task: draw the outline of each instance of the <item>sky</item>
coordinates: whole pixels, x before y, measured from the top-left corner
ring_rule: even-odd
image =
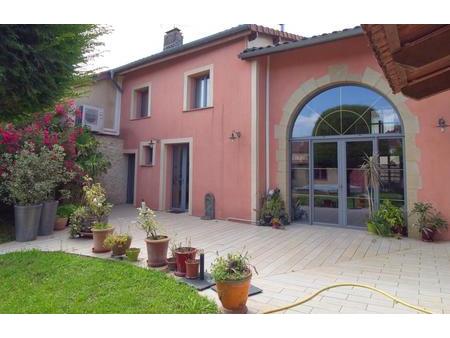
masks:
[[[102,52],[102,56],[95,58],[88,67],[99,70],[104,70],[116,67],[162,51],[164,33],[174,27],[180,28],[183,34],[185,43],[210,35],[235,26],[240,25],[237,23],[219,24],[151,24],[147,23],[129,23],[109,25],[112,31],[109,35],[103,37],[102,41],[105,45],[98,50]],[[309,36],[320,34],[353,27],[360,24],[355,20],[355,22],[348,22],[344,27],[342,24],[322,23],[313,24],[309,23],[305,24],[298,23],[294,24],[285,24],[285,31],[308,37]],[[272,28],[279,29],[279,24],[261,23],[257,23]]]

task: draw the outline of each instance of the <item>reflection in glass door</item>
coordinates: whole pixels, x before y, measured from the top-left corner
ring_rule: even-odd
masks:
[[[366,156],[372,156],[373,152],[373,141],[347,141],[346,146],[346,224],[353,226],[364,226],[366,223],[369,216],[369,204],[368,187],[365,173],[361,166],[364,162]]]
[[[338,142],[313,142],[313,161],[314,161],[312,182],[313,182],[312,190],[313,194],[313,222],[320,223],[339,224],[339,181],[338,158]]]

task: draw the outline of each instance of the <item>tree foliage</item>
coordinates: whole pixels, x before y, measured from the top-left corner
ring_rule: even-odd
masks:
[[[32,112],[44,111],[50,108],[61,99],[74,96],[75,89],[88,84],[92,78],[93,70],[87,70],[86,66],[91,59],[99,54],[95,51],[102,43],[97,39],[109,31],[105,26],[91,24],[71,25],[0,25],[0,121],[16,121],[30,116]]]

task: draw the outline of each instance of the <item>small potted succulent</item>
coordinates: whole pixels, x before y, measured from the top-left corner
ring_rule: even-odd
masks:
[[[149,267],[159,267],[167,265],[167,254],[169,242],[169,237],[160,233],[162,226],[157,222],[155,213],[151,209],[147,207],[144,201],[143,201],[140,208],[137,208],[138,212],[138,218],[137,222],[139,227],[146,232],[146,236],[145,243],[146,241],[148,259],[147,263]]]
[[[440,232],[444,229],[448,229],[448,224],[441,214],[435,210],[431,203],[417,202],[412,210],[410,215],[417,215],[417,221],[412,225],[417,228],[421,234],[423,241],[428,242],[433,242],[435,233]]]
[[[239,313],[246,313],[247,311],[246,303],[248,298],[248,292],[250,287],[250,283],[252,275],[251,268],[257,273],[256,269],[249,263],[249,258],[247,254],[237,253],[230,253],[225,257],[218,257],[213,263],[211,267],[211,273],[216,283],[217,292],[222,305],[226,312]]]
[[[186,265],[186,273],[185,278],[190,279],[197,279],[199,275],[199,260],[197,259],[187,259],[185,263]]]
[[[103,243],[105,247],[112,250],[112,256],[123,256],[130,247],[132,238],[130,235],[126,234],[111,234],[106,237],[106,238]]]
[[[140,253],[141,248],[130,248],[126,250],[126,255],[129,261],[137,261]]]
[[[177,269],[176,268],[175,275],[183,278],[186,274],[186,260],[190,259],[193,260],[196,258],[197,249],[191,246],[190,241],[189,239],[186,239],[186,243],[184,246],[180,246],[175,249],[175,253]]]
[[[93,246],[93,252],[97,253],[110,251],[111,250],[103,245],[106,238],[109,235],[113,233],[114,229],[111,225],[104,221],[108,216],[112,209],[112,204],[108,203],[106,197],[106,192],[100,183],[92,183],[92,178],[85,177],[86,184],[83,187],[84,196],[86,207],[90,216],[93,220],[92,229],[93,237],[94,241]]]
[[[59,205],[57,209],[57,215],[54,226],[54,230],[58,231],[59,230],[64,230],[66,227],[68,223],[69,218],[72,216],[75,211],[77,207],[76,205],[72,204],[62,204],[64,205]]]

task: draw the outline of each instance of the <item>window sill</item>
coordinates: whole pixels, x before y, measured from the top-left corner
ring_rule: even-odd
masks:
[[[214,108],[213,106],[207,106],[209,107],[195,108],[190,109],[186,110],[181,111],[184,113],[188,112],[192,112],[206,110]]]
[[[141,167],[154,167],[154,164],[140,164]]]
[[[151,118],[151,115],[144,117],[132,118],[128,119],[131,121],[143,120]]]

